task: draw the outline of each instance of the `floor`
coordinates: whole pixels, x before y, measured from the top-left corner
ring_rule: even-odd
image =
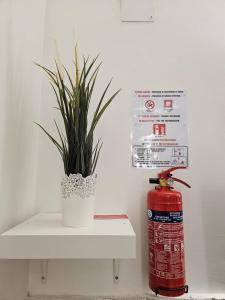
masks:
[[[176,298],[170,298],[162,297],[151,295],[122,296],[120,297],[107,296],[103,297],[95,296],[78,296],[80,295],[72,296],[65,296],[61,295],[63,296],[35,296],[29,297],[25,300],[155,300],[160,298],[166,300],[173,300]],[[216,298],[196,298],[189,296],[185,296],[181,297],[178,297],[178,299],[187,300],[201,299],[202,300],[216,300]],[[225,299],[221,298],[219,298],[224,300],[225,300]]]

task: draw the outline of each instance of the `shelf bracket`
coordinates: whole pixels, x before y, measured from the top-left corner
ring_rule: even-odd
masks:
[[[48,267],[48,260],[41,260],[40,265],[40,270],[41,282],[42,284],[46,284],[47,283]]]
[[[119,260],[117,259],[113,259],[113,275],[114,283],[118,283],[119,281]]]

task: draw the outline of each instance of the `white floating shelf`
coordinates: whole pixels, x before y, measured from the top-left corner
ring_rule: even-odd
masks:
[[[62,215],[58,213],[40,213],[4,233],[0,237],[0,259],[133,259],[136,255],[136,237],[129,219],[95,219],[92,227],[72,228],[62,226]]]

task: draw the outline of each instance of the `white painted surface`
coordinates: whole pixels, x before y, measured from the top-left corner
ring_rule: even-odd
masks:
[[[72,228],[63,226],[63,221],[62,214],[52,213],[42,213],[36,215],[6,232],[0,236],[0,258],[12,259],[130,259],[135,258],[136,247],[135,238],[135,234],[131,225],[128,219],[98,219],[93,221],[93,225],[89,227]]]
[[[81,53],[93,55],[101,53],[101,58],[104,62],[97,90],[95,95],[99,95],[108,80],[114,76],[112,90],[122,86],[123,90],[102,119],[97,129],[96,137],[102,137],[104,143],[98,167],[98,182],[96,204],[96,211],[127,211],[137,236],[137,259],[133,261],[122,261],[120,268],[120,284],[113,285],[111,271],[111,261],[54,261],[50,262],[48,283],[44,286],[39,283],[39,262],[32,262],[30,268],[30,291],[35,294],[113,294],[142,293],[148,290],[148,281],[146,211],[146,193],[149,188],[148,177],[155,176],[156,172],[131,168],[130,143],[131,113],[131,90],[138,88],[159,89],[183,88],[188,91],[188,107],[190,158],[191,165],[188,171],[177,172],[176,176],[184,179],[192,185],[192,189],[187,191],[185,187],[179,186],[184,195],[185,239],[187,282],[192,293],[225,293],[225,220],[223,214],[225,210],[224,166],[225,138],[224,140],[225,84],[225,2],[221,0],[184,0],[156,1],[157,22],[151,23],[126,23],[120,21],[120,2],[116,0],[49,0],[47,4],[45,40],[45,55],[44,64],[51,66],[54,49],[53,38],[58,40],[61,56],[66,65],[71,64],[72,50],[72,32],[74,27],[81,46]],[[56,151],[44,135],[40,135],[38,161],[37,206],[40,211],[57,211],[61,210],[60,183],[63,174],[62,164]],[[55,133],[53,119],[55,99],[46,79],[43,84],[42,116],[41,121],[50,131]]]
[[[77,196],[75,193],[62,200],[63,204],[62,203],[63,209],[62,208],[63,214],[63,222],[64,226],[79,227],[85,226],[89,226],[93,223],[94,211],[95,196],[92,195],[88,197],[83,198],[78,195]]]
[[[147,267],[146,194],[148,188],[148,176],[154,176],[155,172],[132,169],[130,154],[130,126],[131,122],[130,109],[131,102],[130,91],[135,88],[181,88],[188,91],[188,109],[190,136],[190,156],[191,166],[187,172],[177,172],[177,177],[181,177],[193,185],[191,192],[179,187],[184,195],[186,258],[186,271],[191,293],[216,295],[225,293],[225,221],[224,217],[225,201],[223,160],[225,149],[224,131],[225,91],[225,2],[221,0],[186,0],[156,1],[157,22],[151,23],[123,23],[120,19],[120,4],[118,0],[47,0],[46,9],[39,11],[40,6],[46,1],[4,0],[0,4],[1,40],[1,94],[0,127],[1,181],[0,224],[1,232],[33,212],[35,192],[38,211],[57,211],[61,210],[60,183],[63,173],[61,161],[47,138],[40,134],[39,143],[29,143],[39,131],[30,125],[33,120],[38,121],[39,99],[42,92],[40,85],[41,73],[31,67],[30,61],[35,60],[51,66],[53,51],[53,38],[57,39],[60,46],[61,56],[67,65],[71,62],[73,27],[77,33],[83,53],[94,55],[101,52],[101,57],[104,61],[103,71],[97,92],[103,89],[108,79],[114,76],[113,88],[122,87],[123,91],[106,114],[97,129],[96,136],[103,136],[104,145],[98,168],[99,174],[96,211],[127,211],[137,235],[137,259],[133,261],[121,261],[120,270],[121,275],[119,284],[115,285],[112,280],[112,262],[108,260],[55,260],[50,262],[48,282],[43,286],[40,281],[40,265],[37,260],[30,263],[29,290],[34,294],[142,294],[148,290]],[[26,269],[24,262],[0,262],[0,296],[4,299],[21,299],[25,293]],[[56,103],[46,79],[43,84],[41,122],[54,133],[53,114],[57,114],[51,109]],[[5,10],[11,3],[15,4],[12,15]],[[40,48],[44,42],[44,60],[41,62]],[[36,185],[33,171],[36,163],[38,169]],[[44,25],[45,29],[44,41],[40,36]]]
[[[43,36],[44,1],[23,0],[19,1],[13,0],[2,0],[0,3],[0,63],[1,68],[0,77],[0,193],[0,232],[4,231],[13,225],[32,215],[35,209],[36,166],[37,160],[35,159],[37,151],[37,133],[34,131],[33,120],[37,118],[40,106],[41,84],[41,78],[34,71],[32,60],[41,60],[42,56],[43,45],[41,37]],[[13,260],[8,261],[4,260],[0,260],[0,300],[23,300],[27,294],[28,274],[28,262],[23,260],[19,261]]]

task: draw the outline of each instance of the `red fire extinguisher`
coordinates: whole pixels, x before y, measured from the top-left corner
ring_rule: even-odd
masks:
[[[173,167],[158,174],[158,178],[150,178],[149,182],[153,184],[158,184],[155,189],[148,192],[147,204],[148,206],[148,224],[149,246],[149,264],[150,268],[149,273],[149,286],[156,294],[173,297],[182,295],[188,292],[188,287],[185,283],[184,247],[183,221],[182,200],[182,195],[172,187],[174,181],[181,183],[190,188],[188,184],[172,175],[171,172],[177,169],[185,169],[185,167]]]

